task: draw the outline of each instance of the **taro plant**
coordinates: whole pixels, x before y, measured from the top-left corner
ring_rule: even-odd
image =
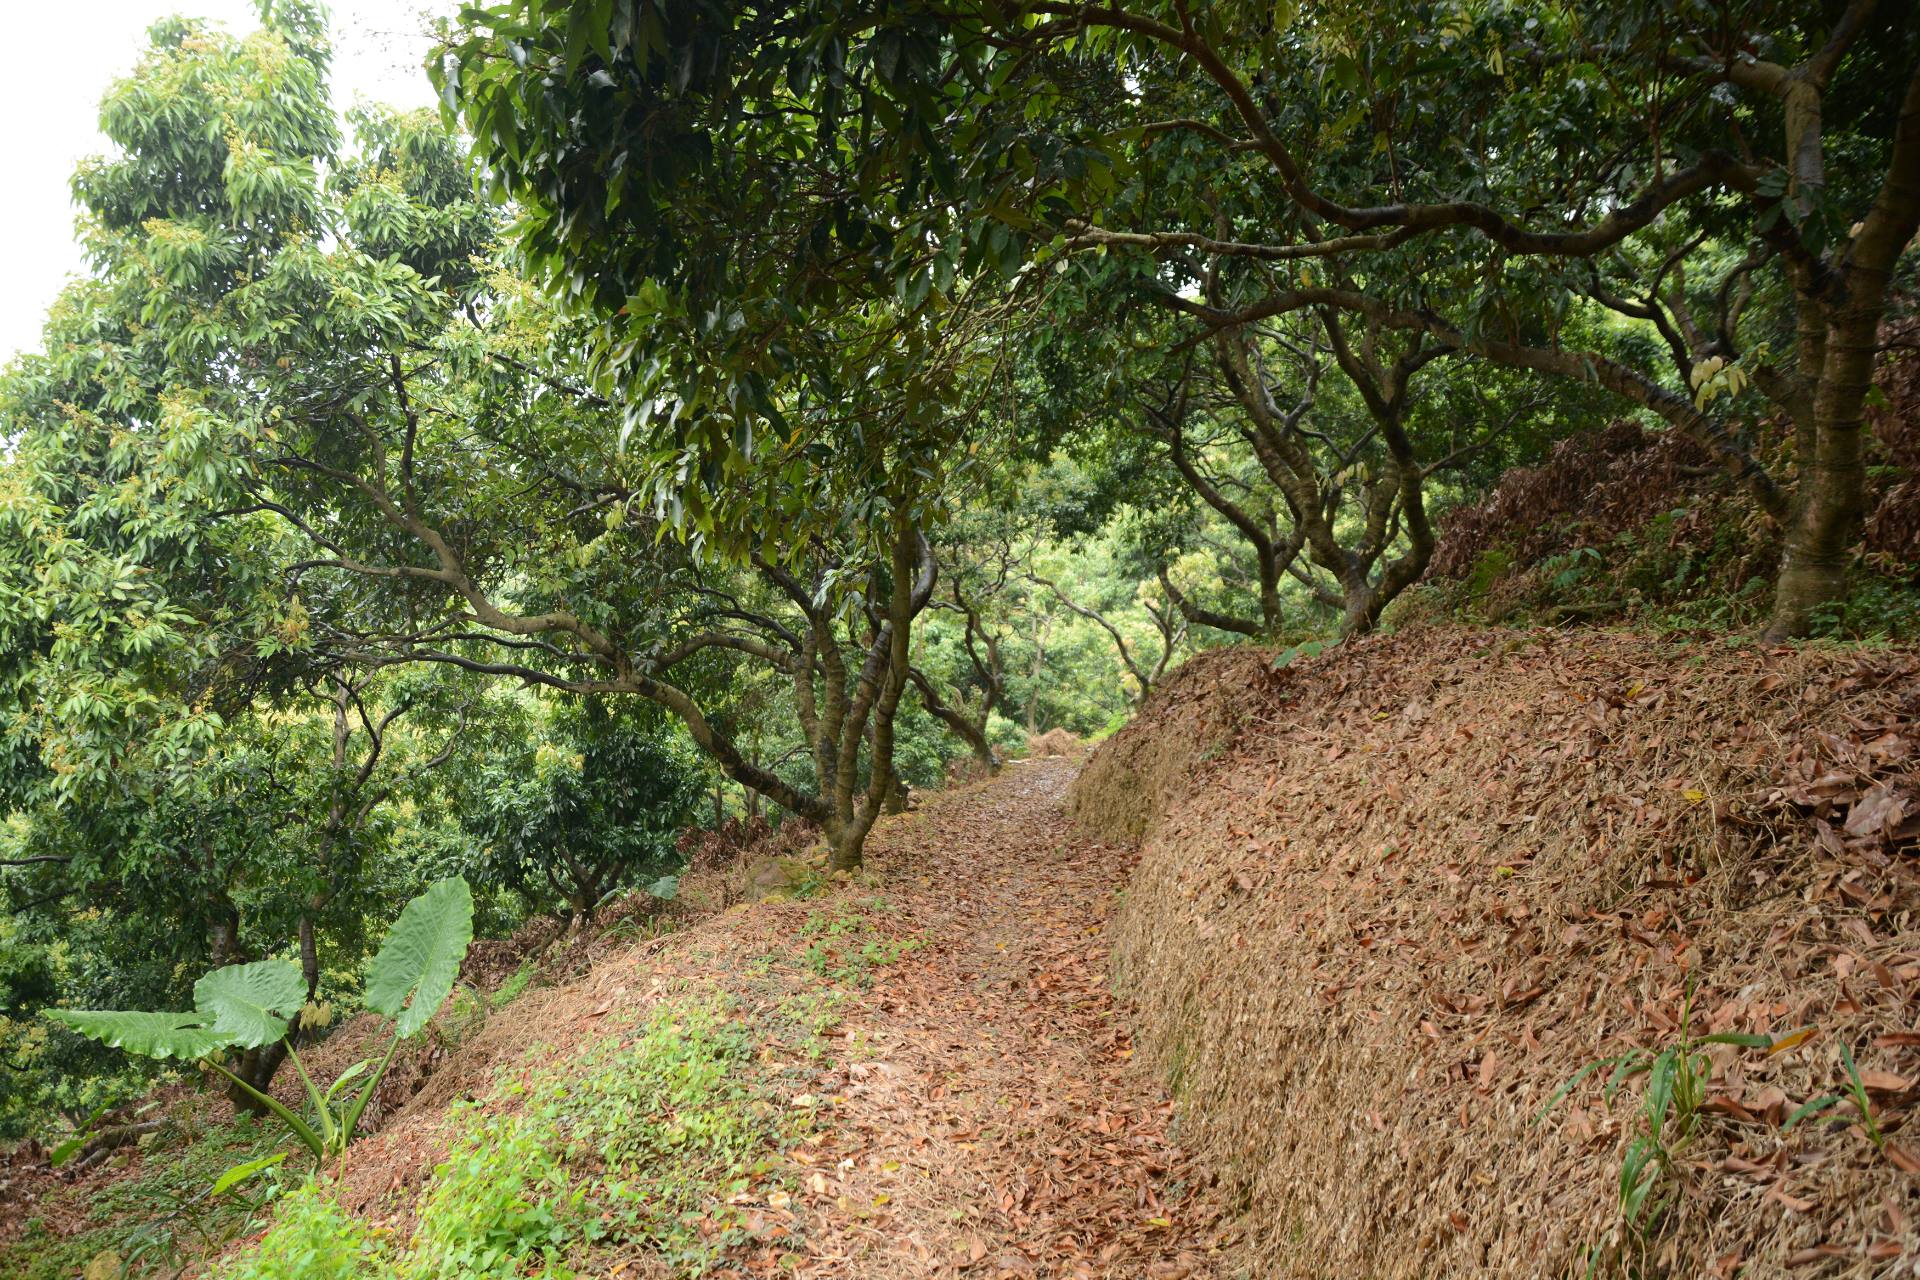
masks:
[[[450,994],[472,936],[473,897],[463,877],[437,882],[405,906],[368,968],[363,999],[366,1009],[394,1019],[394,1036],[380,1060],[363,1060],[344,1070],[323,1093],[307,1072],[292,1042],[293,1020],[306,1006],[308,993],[299,967],[292,960],[272,959],[228,966],[204,975],[194,986],[194,1010],[183,1012],[48,1010],[46,1016],[100,1042],[145,1057],[199,1062],[225,1078],[274,1114],[320,1162],[345,1150],[400,1043],[419,1033]],[[311,1110],[306,1118],[238,1077],[220,1061],[225,1051],[257,1048],[285,1039],[287,1053],[307,1093]]]

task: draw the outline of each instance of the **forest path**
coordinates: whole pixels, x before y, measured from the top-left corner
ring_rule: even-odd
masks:
[[[1215,1275],[1221,1214],[1201,1188],[1207,1181],[1167,1135],[1172,1106],[1150,1072],[1131,1062],[1132,1042],[1108,989],[1106,921],[1134,860],[1131,852],[1085,841],[1070,827],[1063,802],[1077,764],[1051,758],[1011,766],[992,781],[929,796],[918,810],[883,823],[868,850],[879,894],[870,915],[887,935],[915,947],[846,1001],[817,1137],[791,1154],[801,1194],[794,1205],[808,1247],[799,1274],[855,1278],[917,1276],[1194,1278]]]

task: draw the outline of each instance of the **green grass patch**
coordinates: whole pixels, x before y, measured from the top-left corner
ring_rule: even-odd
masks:
[[[381,1249],[368,1233],[342,1210],[325,1184],[311,1181],[279,1199],[275,1225],[254,1248],[230,1262],[217,1273],[224,1280],[355,1280],[380,1274]]]
[[[599,1251],[640,1249],[662,1259],[677,1276],[702,1276],[729,1247],[747,1239],[746,1217],[729,1198],[766,1184],[778,1150],[804,1127],[806,1120],[766,1095],[753,1058],[761,1040],[754,1024],[738,1018],[731,1002],[662,1005],[628,1038],[605,1041],[567,1063],[499,1087],[491,1104],[467,1104],[458,1111],[458,1136],[422,1194],[413,1237],[397,1247],[372,1241],[328,1205],[324,1188],[293,1202],[253,1252],[229,1264],[223,1280],[278,1276],[294,1280],[355,1280],[394,1276],[410,1280],[462,1280],[538,1276],[559,1280],[581,1274]]]
[[[528,989],[537,971],[538,965],[532,958],[523,961],[513,974],[503,982],[490,998],[491,1008],[498,1009],[504,1008]]]

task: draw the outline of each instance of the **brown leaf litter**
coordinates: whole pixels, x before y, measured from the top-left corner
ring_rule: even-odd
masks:
[[[1176,1085],[1185,1139],[1220,1169],[1229,1195],[1249,1208],[1238,1263],[1255,1276],[1522,1276],[1599,1274],[1873,1276],[1910,1266],[1920,1245],[1920,1136],[1906,1130],[1920,1069],[1920,770],[1920,663],[1912,653],[1670,644],[1643,634],[1435,630],[1355,642],[1277,673],[1261,649],[1224,650],[1194,660],[1090,762],[1072,797],[1080,821],[1109,838],[1143,834],[1142,861],[1114,925],[1116,982],[1136,1013],[1144,1050]],[[1776,1053],[1715,1045],[1699,1123],[1672,1151],[1651,1230],[1626,1230],[1617,1205],[1621,1155],[1638,1130],[1639,1078],[1610,1109],[1601,1073],[1536,1121],[1549,1096],[1584,1064],[1629,1048],[1663,1049],[1687,1028],[1787,1037]],[[1842,1087],[1841,1045],[1854,1052],[1886,1146],[1879,1150],[1846,1110],[1782,1131],[1795,1107]]]

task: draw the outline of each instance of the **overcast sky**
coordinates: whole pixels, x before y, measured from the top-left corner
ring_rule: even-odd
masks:
[[[252,0],[15,0],[7,6],[9,46],[18,54],[0,83],[0,119],[11,120],[5,163],[12,176],[0,208],[0,244],[5,244],[5,290],[0,292],[0,364],[37,343],[44,314],[67,278],[84,267],[75,239],[68,181],[78,160],[106,149],[97,124],[98,103],[109,83],[131,70],[145,44],[145,30],[158,18],[175,12],[213,18],[242,33],[258,25]],[[336,106],[343,110],[359,97],[407,106],[430,104],[434,97],[420,65],[428,47],[422,10],[452,8],[413,0],[330,0],[336,38],[332,85]]]

